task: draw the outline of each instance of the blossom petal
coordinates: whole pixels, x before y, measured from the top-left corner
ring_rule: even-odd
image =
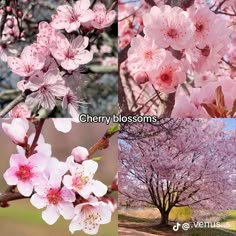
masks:
[[[31,204],[38,209],[44,208],[47,204],[47,201],[45,197],[42,197],[36,193],[34,194],[33,195],[30,200]]]
[[[15,174],[17,173],[15,172],[19,169],[16,167],[12,167],[8,169],[7,169],[3,176],[8,185],[16,185],[18,181],[18,179]]]
[[[66,202],[62,202],[64,203],[59,203],[59,210],[60,214],[64,217],[64,219],[68,220],[73,218],[74,216],[74,207],[72,203]]]
[[[17,187],[20,193],[24,196],[30,196],[32,194],[33,190],[33,184],[29,182],[25,182],[19,181],[17,185]]]
[[[106,185],[101,182],[102,181],[93,180],[92,185],[92,192],[98,197],[104,196],[106,194],[107,190],[108,189]]]
[[[60,215],[58,211],[56,206],[52,205],[48,205],[46,209],[42,212],[42,217],[45,222],[50,225],[54,224],[58,219]]]

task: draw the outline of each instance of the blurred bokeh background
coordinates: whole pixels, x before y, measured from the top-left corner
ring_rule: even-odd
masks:
[[[28,199],[24,199],[10,202],[10,207],[4,208],[0,208],[0,236],[13,236],[17,235],[22,236],[49,236],[54,235],[67,236],[71,235],[68,228],[70,221],[66,221],[62,217],[52,226],[48,225],[42,220],[41,215],[42,211],[35,208],[31,205]],[[96,124],[89,123],[87,124],[73,123],[71,132],[65,134],[56,130],[53,124],[52,120],[46,119],[42,132],[46,143],[50,143],[52,146],[52,156],[57,158],[62,161],[65,161],[70,154],[72,149],[77,146],[83,146],[89,149],[93,145],[101,138],[109,126],[100,123]],[[95,178],[103,182],[108,185],[110,185],[117,171],[117,137],[115,136],[111,138],[109,147],[104,150],[98,151],[92,156],[102,156]],[[0,145],[1,149],[0,160],[0,193],[4,191],[8,186],[2,176],[5,171],[9,166],[9,159],[11,155],[17,152],[16,147],[7,136],[6,136],[1,127],[2,122],[10,122],[6,120],[0,120]],[[113,215],[111,224],[101,225],[97,235],[102,236],[113,236],[117,235],[117,211]],[[28,134],[34,133],[34,128],[31,124]],[[73,234],[84,236],[83,231],[77,231]]]

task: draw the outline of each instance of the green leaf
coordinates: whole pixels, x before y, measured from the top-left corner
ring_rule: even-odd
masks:
[[[107,135],[111,136],[112,135],[119,131],[120,127],[119,128],[119,124],[115,123],[117,124],[113,124],[112,127],[108,128],[107,133]]]
[[[103,158],[104,157],[94,157],[91,159],[97,162],[101,161]]]

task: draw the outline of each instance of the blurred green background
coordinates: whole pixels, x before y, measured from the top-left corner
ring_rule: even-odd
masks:
[[[62,217],[52,226],[46,224],[41,217],[41,211],[33,207],[27,199],[10,202],[10,207],[4,208],[0,208],[0,236],[13,236],[17,235],[22,236],[38,236],[36,235],[45,236],[57,235],[64,236],[71,235],[68,228],[70,221],[66,221]],[[58,131],[55,128],[52,121],[48,119],[45,122],[42,132],[46,143],[50,143],[52,146],[52,156],[57,158],[62,161],[65,161],[70,154],[72,149],[77,146],[83,146],[89,149],[100,138],[101,138],[109,126],[102,124],[82,124],[74,123],[71,131],[65,134]],[[98,151],[92,156],[102,156],[103,158],[100,162],[95,178],[104,182],[105,184],[110,185],[117,171],[117,138],[115,136],[111,138],[109,147],[106,150]],[[2,176],[5,171],[9,166],[9,159],[11,155],[17,152],[16,147],[7,136],[6,136],[1,127],[2,120],[0,123],[0,145],[1,149],[0,160],[0,192],[2,192],[8,187]],[[113,215],[111,224],[101,225],[97,235],[102,236],[113,236],[117,235],[117,211]],[[83,231],[77,231],[73,234],[84,236]],[[31,126],[28,135],[34,132],[33,126]]]

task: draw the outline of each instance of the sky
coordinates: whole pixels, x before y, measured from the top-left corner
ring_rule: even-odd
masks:
[[[226,118],[222,120],[225,122],[225,128],[223,129],[228,130],[236,130],[236,118]]]

